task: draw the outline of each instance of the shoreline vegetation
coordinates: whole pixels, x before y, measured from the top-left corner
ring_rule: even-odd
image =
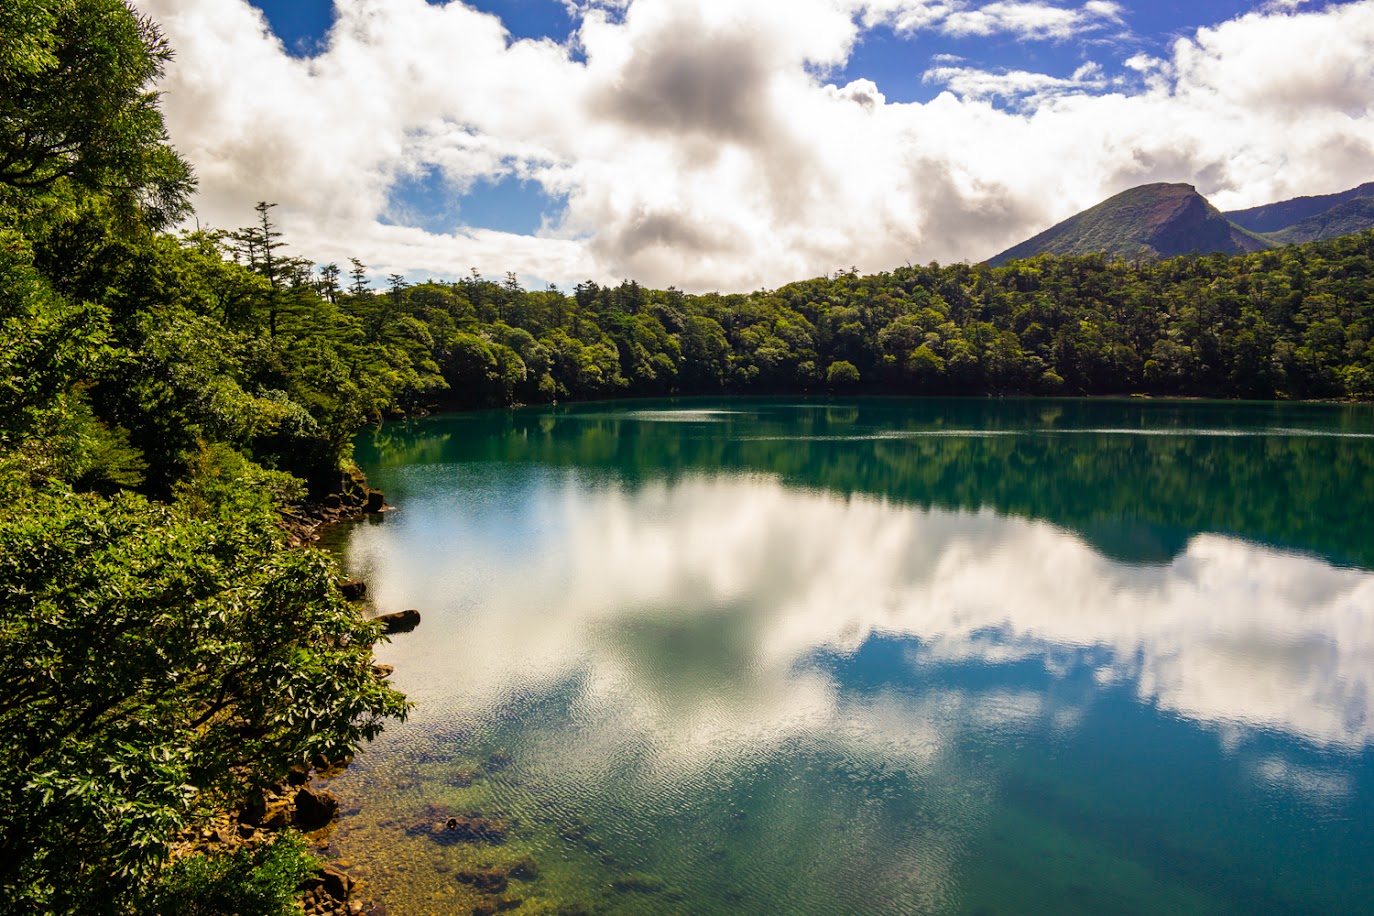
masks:
[[[328,762],[344,759],[409,707],[371,658],[383,629],[344,598],[335,561],[304,545],[319,522],[383,505],[349,460],[352,437],[365,424],[424,412],[632,396],[776,393],[1147,395],[1374,400],[1374,232],[1242,256],[1210,255],[1130,262],[1098,256],[1040,257],[997,268],[969,264],[909,266],[866,277],[853,270],[753,293],[724,295],[581,283],[571,292],[523,289],[516,275],[411,285],[395,274],[376,292],[363,264],[317,266],[291,254],[265,201],[248,229],[172,232],[189,214],[194,175],[168,142],[154,87],[172,53],[155,26],[119,0],[11,0],[0,20],[0,419],[0,592],[0,678],[0,894],[11,914],[273,914],[297,911],[301,883],[316,868],[296,839],[173,858],[181,838],[217,831],[218,818]]]

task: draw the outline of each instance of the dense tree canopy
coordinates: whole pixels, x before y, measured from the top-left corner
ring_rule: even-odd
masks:
[[[219,499],[216,512],[198,518],[187,501],[162,507],[130,493],[108,500],[56,490],[32,494],[29,510],[0,520],[0,582],[9,598],[0,630],[0,674],[8,688],[0,704],[0,885],[9,913],[122,912],[133,890],[158,872],[172,833],[221,804],[236,802],[253,783],[269,782],[313,758],[337,759],[378,731],[382,717],[403,713],[401,699],[369,670],[376,629],[339,597],[333,565],[318,553],[283,550],[271,514]]]
[[[749,294],[688,296],[676,290],[647,290],[630,281],[613,288],[584,281],[570,297],[554,291],[532,292],[473,276],[456,283],[428,283],[380,294],[361,289],[340,300],[341,311],[379,332],[366,343],[406,349],[417,372],[395,405],[486,406],[615,395],[768,391],[863,391],[908,394],[1150,394],[1253,398],[1369,399],[1374,393],[1374,233],[1367,233],[1252,255],[1191,257],[1129,263],[1100,256],[1041,257],[996,268],[979,265],[907,267],[869,277],[848,272]]]
[[[25,193],[48,189],[63,178],[80,190],[103,190],[126,217],[137,216],[157,228],[167,225],[187,212],[186,193],[191,185],[191,171],[169,146],[152,84],[161,74],[172,52],[152,22],[133,14],[122,0],[8,0],[0,17],[0,184]]]
[[[208,888],[245,888],[272,913],[295,885],[302,849],[287,844],[274,853],[164,871],[176,832],[313,758],[338,759],[406,709],[403,698],[374,674],[370,656],[379,631],[341,599],[334,562],[316,552],[290,549],[277,512],[306,495],[302,478],[323,492],[338,486],[347,441],[360,421],[394,401],[406,375],[405,355],[368,353],[344,315],[323,314],[309,334],[265,335],[275,321],[304,328],[317,298],[299,263],[277,260],[270,271],[226,261],[223,235],[154,235],[186,210],[191,171],[167,143],[152,86],[170,53],[155,28],[117,0],[14,0],[0,7],[0,494],[9,508],[0,524],[0,901],[13,914],[120,913],[146,909],[153,898],[185,901]]]

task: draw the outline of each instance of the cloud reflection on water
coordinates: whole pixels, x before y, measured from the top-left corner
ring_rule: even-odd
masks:
[[[406,688],[425,705],[496,709],[512,694],[581,678],[588,708],[605,707],[612,718],[680,766],[825,731],[907,743],[926,755],[937,752],[941,728],[974,724],[970,708],[946,714],[922,708],[899,730],[859,721],[878,712],[846,700],[826,673],[807,663],[818,651],[851,653],[874,633],[920,640],[919,664],[1054,659],[1066,646],[1104,649],[1098,680],[1132,684],[1140,700],[1231,734],[1272,729],[1326,748],[1359,750],[1374,736],[1369,714],[1374,665],[1374,574],[1219,536],[1196,535],[1170,564],[1151,567],[1124,565],[1097,553],[1078,537],[1050,524],[982,512],[923,510],[872,498],[790,488],[770,476],[696,476],[636,488],[553,473],[522,494],[517,512],[469,477],[440,499],[415,501],[381,527],[360,529],[351,542],[351,566],[371,572],[380,605],[424,608],[426,627],[387,650],[407,671]],[[1039,700],[1029,694],[990,713],[1006,725]]]

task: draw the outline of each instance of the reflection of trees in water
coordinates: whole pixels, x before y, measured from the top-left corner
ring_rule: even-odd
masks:
[[[1043,520],[1076,530],[1107,555],[1138,562],[1160,562],[1176,555],[1193,532],[1214,531],[1314,553],[1342,562],[1374,567],[1374,540],[1368,537],[1367,514],[1374,501],[1374,453],[1368,411],[1312,406],[955,400],[799,404],[747,399],[722,403],[721,413],[703,413],[697,423],[641,420],[640,405],[596,405],[464,415],[380,428],[358,450],[363,464],[396,467],[445,462],[522,462],[613,470],[630,486],[687,471],[725,471],[774,474],[793,485],[847,494],[864,493],[927,508],[982,510]],[[1302,425],[1325,435],[1291,431]]]

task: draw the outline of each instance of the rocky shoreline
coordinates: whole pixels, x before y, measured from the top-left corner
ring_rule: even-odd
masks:
[[[339,813],[339,802],[330,792],[312,785],[314,778],[326,778],[347,763],[332,766],[321,761],[320,766],[294,769],[283,783],[254,795],[236,810],[221,811],[208,823],[182,836],[178,855],[206,854],[210,855],[231,854],[240,850],[253,850],[271,843],[280,832],[287,829],[299,830],[315,852],[327,850],[330,833]],[[304,913],[314,916],[387,916],[385,904],[367,896],[364,882],[351,876],[337,863],[325,862],[300,887]]]
[[[316,855],[328,853],[331,833],[340,812],[338,799],[316,783],[337,776],[352,760],[326,761],[321,759],[292,769],[284,782],[254,794],[236,809],[222,810],[207,822],[179,835],[174,856],[201,854],[222,855],[269,845],[282,830],[299,830]],[[323,527],[389,511],[383,491],[372,488],[360,471],[353,469],[341,476],[339,490],[316,502],[282,511],[281,524],[292,547],[301,547],[319,541]],[[324,862],[299,888],[304,913],[308,916],[387,916],[386,904],[369,896],[363,881],[348,874],[346,862]],[[420,611],[409,609],[368,618],[382,622],[384,634],[411,632],[420,623]],[[356,578],[339,582],[340,593],[350,602],[360,602],[366,597],[366,584]],[[372,671],[378,678],[390,677],[393,667],[374,663]]]
[[[290,546],[297,547],[318,541],[321,529],[326,526],[388,511],[391,507],[387,504],[383,491],[372,488],[360,470],[352,468],[340,476],[337,492],[331,493],[317,501],[283,510],[281,514],[281,526],[286,532]]]

